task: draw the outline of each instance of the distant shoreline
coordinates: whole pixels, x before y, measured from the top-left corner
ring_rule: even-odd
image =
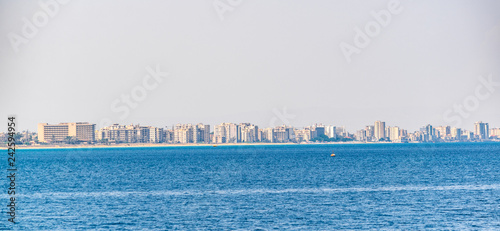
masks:
[[[289,145],[330,145],[353,144],[405,144],[403,143],[381,142],[362,142],[351,141],[347,142],[342,142],[320,143],[233,143],[211,144],[195,144],[191,143],[183,144],[168,144],[160,143],[162,144],[140,143],[128,143],[118,144],[104,145],[100,144],[94,145],[38,145],[34,146],[20,145],[16,146],[16,149],[20,150],[41,149],[75,149],[82,148],[80,149],[89,148],[135,148],[164,147],[194,147],[227,146],[262,146],[266,145],[270,146]],[[477,143],[475,142],[451,142],[429,143],[414,142],[410,142],[406,144],[434,144],[457,143]],[[491,141],[489,142],[479,142],[482,143],[498,143],[498,141]],[[0,150],[7,150],[7,147],[0,147]]]
[[[121,144],[101,145],[102,144],[94,145],[38,145],[34,146],[20,145],[16,146],[16,149],[20,150],[39,149],[60,149],[93,148],[117,148],[156,147],[194,147],[227,146],[260,146],[269,145],[273,146],[284,145],[316,145],[339,144],[366,144],[363,142],[337,142],[333,143],[233,143],[211,144],[195,144],[191,143],[181,144],[162,144],[140,143],[125,143]],[[1,150],[6,150],[8,147],[0,147]]]
[[[183,144],[162,144],[140,143],[125,143],[121,144],[101,145],[102,144],[94,145],[41,145],[31,146],[21,145],[15,147],[19,150],[34,149],[59,149],[92,148],[121,148],[142,147],[199,147],[222,146],[242,146],[265,145],[293,145],[298,143],[235,143],[213,144],[195,144],[191,143]],[[6,147],[0,147],[0,149],[6,150]]]

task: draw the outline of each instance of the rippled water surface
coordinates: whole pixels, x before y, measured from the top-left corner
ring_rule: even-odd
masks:
[[[18,193],[17,198],[18,224],[11,226],[4,212],[1,227],[31,230],[78,229],[115,229],[188,230],[199,229],[228,230],[285,229],[310,230],[357,229],[500,229],[500,143],[471,143],[467,144],[370,144],[348,145],[299,145],[133,148],[18,150]],[[0,198],[6,206],[8,198],[5,192]],[[3,180],[4,193],[7,188],[7,180]],[[333,149],[337,157],[329,157]]]

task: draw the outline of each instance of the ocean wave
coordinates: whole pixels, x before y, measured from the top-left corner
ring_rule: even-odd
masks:
[[[44,198],[48,197],[53,198],[67,198],[90,197],[116,197],[139,196],[186,196],[209,195],[242,195],[265,194],[310,193],[318,194],[323,193],[346,193],[369,192],[384,192],[407,191],[446,191],[463,190],[470,191],[493,190],[500,190],[500,184],[492,184],[490,185],[461,185],[439,186],[401,186],[379,187],[372,188],[368,187],[336,188],[299,188],[277,189],[248,189],[214,190],[200,191],[202,190],[171,190],[146,192],[140,191],[119,191],[97,192],[50,192],[26,194],[18,194],[17,197],[40,198]],[[1,197],[7,198],[6,193],[0,196]]]

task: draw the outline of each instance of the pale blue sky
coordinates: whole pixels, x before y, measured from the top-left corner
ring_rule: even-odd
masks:
[[[348,62],[339,47],[342,42],[354,45],[355,27],[364,30],[366,24],[376,22],[371,13],[387,10],[389,1],[285,1],[243,0],[231,7],[227,0],[213,1],[69,1],[50,17],[27,42],[14,47],[9,36],[13,34],[23,36],[24,18],[32,22],[34,17],[44,14],[38,1],[0,1],[0,119],[10,114],[17,115],[20,129],[35,130],[38,122],[51,123],[85,121],[99,124],[108,119],[121,124],[137,123],[162,127],[178,123],[194,123],[249,122],[265,127],[286,122],[295,126],[304,126],[315,122],[343,126],[352,132],[378,120],[386,121],[387,125],[415,130],[429,122],[435,126],[449,124],[452,115],[460,117],[462,127],[472,130],[472,122],[479,120],[489,122],[491,127],[500,127],[500,87],[496,87],[464,116],[454,112],[445,114],[455,106],[475,96],[475,90],[481,83],[477,77],[491,75],[494,81],[500,82],[500,1],[400,1],[400,14],[392,14],[390,22],[371,38],[371,42]],[[111,105],[118,100],[118,106],[125,106],[120,95],[129,94],[142,85],[147,66],[171,73],[139,102],[126,117],[121,111],[113,110]],[[229,7],[222,20],[213,3]],[[290,118],[281,119],[284,107]],[[6,130],[6,123],[0,123],[0,130]]]

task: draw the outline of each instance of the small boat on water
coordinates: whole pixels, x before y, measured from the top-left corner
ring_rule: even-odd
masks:
[[[334,151],[332,151],[331,157],[335,157]]]

